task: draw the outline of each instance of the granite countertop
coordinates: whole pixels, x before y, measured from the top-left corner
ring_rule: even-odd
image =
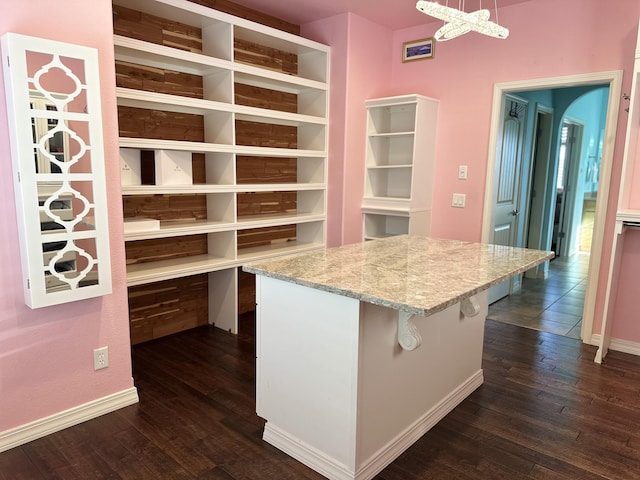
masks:
[[[379,240],[343,246],[310,253],[294,255],[249,264],[243,267],[245,271],[357,299],[363,301],[423,316],[428,316],[552,258],[553,252],[414,236],[402,235]]]

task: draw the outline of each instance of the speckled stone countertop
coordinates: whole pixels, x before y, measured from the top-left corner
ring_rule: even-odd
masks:
[[[428,316],[552,258],[553,252],[403,235],[304,254],[293,255],[251,264],[244,266],[245,271],[274,278],[423,316]]]

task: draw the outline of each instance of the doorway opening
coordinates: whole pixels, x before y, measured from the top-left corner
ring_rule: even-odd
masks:
[[[556,190],[556,198],[553,218],[554,222],[550,249],[555,252],[556,258],[569,256],[573,255],[570,248],[571,240],[575,235],[572,221],[568,221],[571,213],[576,207],[573,201],[577,200],[572,193],[579,188],[574,181],[575,177],[571,175],[575,170],[580,168],[582,148],[581,150],[581,141],[584,127],[582,123],[570,120],[565,118],[562,124],[560,136],[560,143],[558,151]]]
[[[555,205],[559,204],[554,246],[559,254],[556,266],[561,267],[560,259],[570,259],[576,255],[580,256],[580,246],[587,229],[582,223],[585,205],[589,205],[592,222],[589,243],[592,255],[582,255],[581,266],[572,266],[565,261],[561,272],[550,270],[548,263],[525,275],[523,287],[532,286],[529,278],[543,282],[551,280],[550,276],[565,277],[583,275],[582,283],[583,299],[571,299],[574,311],[580,310],[582,321],[578,327],[580,339],[591,344],[595,298],[604,230],[604,222],[612,160],[621,81],[621,71],[592,74],[495,84],[494,92],[483,222],[482,242],[493,243],[496,224],[495,211],[497,192],[501,184],[497,182],[504,118],[503,114],[508,95],[521,97],[531,105],[529,135],[523,146],[524,166],[516,174],[520,188],[515,211],[524,212],[512,245],[550,250],[554,233]],[[602,120],[597,142],[590,144],[586,152],[581,140],[569,140],[571,133],[576,138],[582,135],[580,122],[566,114],[573,101],[596,89],[605,89],[602,98]],[[544,89],[556,101],[549,103],[541,102],[535,95]],[[557,168],[562,145],[564,169],[560,173]],[[508,293],[512,296],[517,292],[518,282],[509,286]],[[582,159],[577,164],[572,160],[574,155]],[[563,188],[559,197],[558,190],[559,180]],[[566,95],[569,89],[573,90],[570,95]],[[562,140],[563,131],[567,137]],[[582,155],[578,146],[582,145]]]

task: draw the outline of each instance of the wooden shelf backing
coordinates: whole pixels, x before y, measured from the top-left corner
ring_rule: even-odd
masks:
[[[129,315],[130,321],[131,343],[136,344],[198,326],[206,325],[208,321],[208,281],[206,273],[178,279],[172,279],[161,282],[129,287]]]

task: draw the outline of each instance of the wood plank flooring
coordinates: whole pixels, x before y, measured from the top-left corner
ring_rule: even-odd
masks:
[[[640,358],[611,351],[604,365],[593,364],[595,348],[583,345],[577,340],[488,320],[485,334],[484,385],[377,476],[376,480],[475,479],[640,479]],[[218,329],[203,327],[133,347],[134,377],[140,396],[140,403],[0,454],[0,480],[75,479],[197,479],[206,480],[319,479],[324,478],[261,440],[263,422],[255,415],[253,320],[245,317],[246,333],[235,337]]]

